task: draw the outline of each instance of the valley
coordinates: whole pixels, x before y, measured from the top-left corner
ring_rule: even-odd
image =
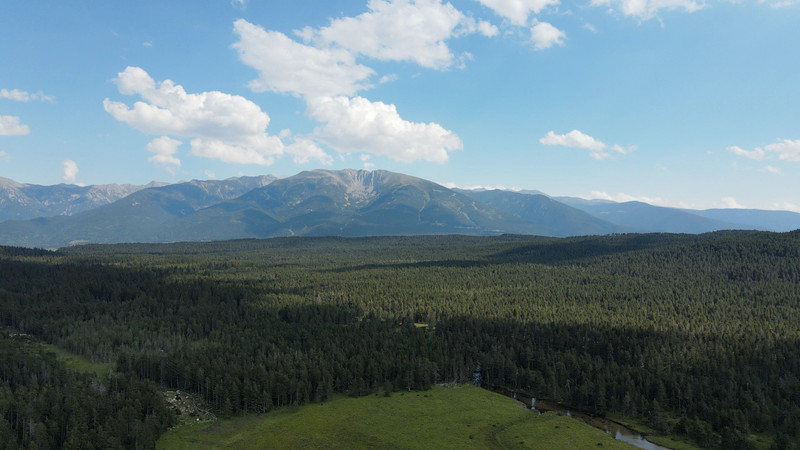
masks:
[[[516,235],[489,236],[293,237],[191,243],[91,245],[64,248],[56,252],[14,247],[0,248],[0,322],[10,330],[30,335],[96,363],[114,364],[108,379],[90,374],[81,375],[87,388],[76,404],[92,405],[92,396],[112,392],[110,383],[125,378],[129,393],[179,390],[200,398],[218,418],[264,414],[282,408],[327,403],[341,395],[356,397],[426,391],[442,383],[470,383],[478,367],[483,382],[550,399],[595,415],[625,416],[647,425],[654,433],[675,436],[704,448],[796,446],[800,421],[800,303],[800,240],[797,233],[728,231],[703,234],[621,234],[608,236],[557,238]],[[48,420],[48,403],[26,403],[39,388],[47,399],[71,384],[53,384],[60,362],[33,355],[31,362],[3,373],[5,435],[25,444],[46,436],[56,442],[82,428]],[[132,403],[125,419],[142,425],[153,442],[172,422],[163,395],[158,405]],[[104,439],[130,439],[109,426]]]

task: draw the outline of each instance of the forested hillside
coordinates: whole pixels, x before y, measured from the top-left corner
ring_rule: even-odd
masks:
[[[154,383],[140,379],[131,373],[114,373],[102,378],[68,369],[53,353],[45,350],[24,336],[13,335],[0,331],[0,415],[0,449],[26,448],[37,449],[60,448],[80,449],[129,448],[153,448],[156,440],[175,420]]]
[[[775,435],[779,444],[798,438],[800,427],[800,233],[724,232],[700,235],[622,235],[561,239],[514,236],[478,237],[289,238],[199,243],[73,247],[56,253],[12,248],[0,249],[0,324],[99,361],[115,361],[119,377],[131,376],[199,394],[222,415],[266,411],[278,405],[323,401],[339,391],[359,395],[382,390],[426,389],[436,382],[469,380],[479,366],[485,383],[525,390],[599,414],[612,411],[643,418],[655,428],[687,435],[704,447],[745,447],[748,434],[759,432]],[[18,392],[42,389],[42,385],[9,381],[4,373],[2,414],[16,440],[26,446],[41,415],[18,400]]]

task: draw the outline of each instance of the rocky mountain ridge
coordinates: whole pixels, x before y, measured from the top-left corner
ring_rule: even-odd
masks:
[[[546,196],[538,191],[515,192],[498,190],[475,191],[452,189],[417,177],[381,170],[310,170],[282,179],[269,176],[231,178],[224,180],[195,180],[181,183],[140,186],[112,185],[82,187],[73,185],[35,186],[0,178],[0,245],[53,248],[83,243],[150,242],[194,241],[300,235],[366,236],[373,235],[458,234],[486,235],[507,233],[558,236],[590,235],[635,232],[665,232],[700,233],[724,229],[756,229],[778,231],[800,228],[800,214],[785,211],[725,210],[694,211],[659,207],[637,202],[619,203]]]

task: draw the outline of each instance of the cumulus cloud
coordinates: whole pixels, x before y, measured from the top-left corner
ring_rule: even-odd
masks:
[[[462,149],[463,145],[460,139],[452,132],[435,123],[418,123],[407,121],[401,118],[394,105],[380,102],[372,102],[362,97],[351,98],[339,96],[313,99],[308,102],[310,117],[325,124],[315,129],[313,135],[316,139],[341,152],[360,152],[386,156],[392,159],[405,162],[420,160],[442,163],[448,161],[448,152]]]
[[[392,1],[370,0],[367,6],[369,11],[354,17],[346,17],[332,20],[329,26],[315,30],[308,27],[297,33],[303,38],[318,47],[338,46],[352,52],[380,60],[414,62],[423,67],[435,69],[447,69],[454,63],[454,57],[445,41],[456,35],[478,32],[492,36],[498,31],[489,24],[484,22],[479,23],[466,16],[449,3],[442,4],[440,0],[398,0]]]
[[[537,22],[531,29],[531,39],[536,49],[541,50],[549,48],[555,45],[564,45],[564,39],[566,38],[566,34],[551,24],[546,22]]]
[[[590,151],[590,156],[595,159],[599,160],[612,158],[612,154],[607,151],[608,150],[621,154],[626,154],[632,151],[636,147],[623,147],[619,145],[608,145],[578,130],[573,130],[565,134],[557,134],[550,130],[544,137],[539,140],[542,144],[550,146],[560,146],[584,149]]]
[[[734,197],[725,197],[721,199],[722,206],[723,208],[732,209],[742,209],[745,207],[738,203]]]
[[[56,101],[54,97],[47,95],[40,91],[33,93],[29,93],[25,91],[17,89],[8,90],[3,87],[0,91],[0,99],[7,99],[15,101],[27,102],[33,100],[52,102]]]
[[[727,150],[737,155],[760,161],[770,159],[774,159],[793,162],[800,162],[800,140],[794,140],[782,139],[777,142],[763,147],[757,147],[752,150],[746,150],[736,146],[727,147]]]
[[[124,122],[136,129],[148,134],[191,139],[191,154],[233,163],[270,165],[285,152],[285,146],[279,138],[265,133],[271,119],[259,106],[243,97],[214,91],[191,94],[169,79],[157,83],[142,68],[128,67],[114,80],[120,93],[127,95],[139,95],[144,101],[136,101],[132,107],[106,98],[103,103],[106,111],[119,121]],[[169,161],[174,165],[174,161],[164,157],[172,154],[165,153],[174,141],[159,141],[156,153],[157,161],[161,163]]]
[[[283,150],[283,146],[277,138],[267,136],[266,151],[258,146],[243,146],[216,139],[208,139],[198,138],[190,141],[191,149],[191,154],[200,157],[215,159],[228,163],[245,164],[271,165],[275,162],[276,158]]]
[[[487,37],[493,37],[499,34],[499,29],[494,25],[486,21],[479,21],[477,24],[477,29],[479,33]]]
[[[487,23],[478,22],[439,0],[400,0],[392,2],[373,0],[368,3],[369,11],[358,16],[332,20],[329,26],[318,29],[306,28],[295,33],[307,43],[299,43],[279,32],[266,30],[241,19],[234,22],[234,30],[241,38],[234,45],[243,63],[258,70],[259,77],[248,84],[252,90],[294,94],[303,98],[307,105],[306,115],[322,124],[310,134],[296,139],[294,144],[285,149],[299,162],[314,158],[327,164],[333,162],[316,143],[323,144],[341,153],[369,153],[407,162],[418,160],[444,162],[448,160],[448,152],[461,149],[463,145],[457,135],[435,123],[416,123],[401,118],[394,105],[371,101],[357,94],[373,86],[369,83],[375,72],[370,68],[355,62],[358,55],[384,60],[409,61],[424,67],[443,69],[470,57],[468,53],[456,58],[447,47],[445,40],[466,33],[496,34],[497,30]],[[396,80],[396,74],[379,78],[380,83]]]
[[[549,6],[559,5],[559,0],[477,0],[483,5],[491,9],[497,14],[503,17],[513,24],[522,26],[526,24],[530,13],[538,13],[545,8]]]
[[[553,131],[549,131],[540,141],[543,145],[554,145],[581,148],[594,151],[604,150],[606,145],[592,137],[583,133],[578,130],[573,130],[568,133],[560,135],[555,134]]]
[[[377,166],[373,163],[368,161],[371,159],[371,155],[367,154],[362,154],[360,157],[361,161],[363,162],[363,166],[364,170],[372,170]]]
[[[26,135],[30,133],[29,127],[21,122],[19,117],[7,115],[0,115],[0,136],[13,136]]]
[[[162,136],[148,143],[146,149],[155,154],[147,160],[155,164],[163,167],[169,172],[174,175],[174,168],[181,167],[181,161],[175,155],[178,149],[183,143],[179,140],[173,139],[167,136]]]
[[[79,170],[77,164],[73,160],[67,159],[62,162],[62,168],[63,170],[62,175],[62,179],[67,183],[74,183],[77,178],[77,174]]]
[[[591,0],[591,5],[606,7],[613,11],[618,11],[627,16],[638,18],[640,20],[648,20],[657,17],[660,10],[682,10],[689,13],[697,11],[701,9],[705,6],[704,2],[693,0]]]
[[[293,162],[300,164],[304,164],[310,162],[312,159],[320,161],[324,165],[329,165],[333,164],[333,158],[322,149],[311,139],[304,137],[300,137],[295,139],[294,143],[286,147],[287,153],[293,155]]]
[[[249,87],[256,92],[270,91],[305,96],[353,95],[359,91],[371,87],[368,81],[375,73],[371,68],[355,63],[355,56],[349,51],[342,49],[318,48],[296,42],[282,33],[275,31],[267,31],[240,18],[234,24],[234,30],[240,39],[233,46],[238,52],[242,62],[258,71],[259,78],[250,82]]]

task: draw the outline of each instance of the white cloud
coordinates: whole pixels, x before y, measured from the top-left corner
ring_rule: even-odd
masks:
[[[30,130],[28,126],[20,122],[20,118],[16,116],[0,115],[0,136],[13,136],[26,135],[30,133]]]
[[[234,24],[234,30],[241,39],[233,45],[238,52],[243,63],[259,71],[259,78],[250,82],[248,87],[257,92],[271,91],[306,96],[353,95],[359,91],[371,87],[367,80],[376,73],[368,67],[356,63],[353,54],[343,49],[321,49],[296,42],[282,33],[274,31],[267,31],[240,18]]]
[[[295,33],[310,45],[298,43],[281,33],[264,29],[240,19],[234,23],[234,30],[241,38],[235,45],[243,62],[259,71],[259,78],[249,84],[252,90],[288,93],[303,97],[307,104],[307,116],[321,123],[311,134],[300,137],[285,151],[294,155],[295,162],[303,163],[312,158],[329,165],[334,161],[316,144],[323,144],[342,153],[360,152],[383,155],[396,160],[408,162],[418,160],[444,162],[448,160],[448,152],[462,149],[463,145],[457,135],[438,124],[409,122],[400,117],[394,105],[371,101],[356,95],[359,91],[373,87],[367,82],[375,73],[371,68],[355,63],[356,54],[383,60],[411,61],[424,67],[443,69],[470,58],[469,53],[454,58],[445,42],[449,38],[468,33],[482,32],[488,34],[496,33],[496,28],[465,16],[449,4],[442,4],[440,0],[399,0],[392,2],[373,0],[368,3],[369,11],[358,16],[332,20],[329,26],[318,29],[306,28]],[[381,83],[394,81],[398,77],[392,74],[380,78]]]
[[[776,154],[779,160],[783,160],[795,162],[800,162],[800,139],[798,140],[782,140],[777,143],[765,146],[766,150],[771,153]]]
[[[758,160],[762,160],[766,157],[764,150],[761,148],[757,148],[751,151],[745,150],[737,146],[732,146],[727,148],[728,151],[730,151],[739,156],[743,156],[751,159]]]
[[[767,145],[762,148],[758,147],[752,150],[746,150],[736,146],[727,147],[727,150],[737,155],[742,156],[759,161],[769,159],[774,159],[793,162],[800,162],[800,139],[794,140],[783,139],[775,143]]]
[[[509,20],[512,24],[521,26],[526,24],[530,13],[538,13],[546,7],[559,4],[559,0],[477,0],[483,5],[491,9],[497,14]]]
[[[55,98],[51,96],[45,94],[40,91],[34,93],[30,93],[18,89],[14,89],[10,90],[4,88],[0,90],[0,99],[7,99],[16,101],[27,102],[31,100],[38,100],[50,102],[54,102]]]
[[[329,26],[314,30],[308,27],[298,32],[299,36],[318,47],[338,46],[354,53],[385,61],[412,61],[423,67],[435,69],[446,69],[453,65],[454,57],[446,43],[449,38],[462,34],[477,32],[493,37],[497,32],[496,27],[484,22],[477,23],[459,11],[449,3],[442,4],[440,0],[370,0],[367,5],[369,11],[354,17],[346,17],[332,20]]]
[[[283,146],[277,138],[267,136],[266,151],[254,146],[242,146],[226,142],[222,140],[197,138],[190,141],[191,149],[190,153],[195,156],[219,160],[228,163],[245,164],[270,165],[274,164],[276,157],[283,150]]]
[[[742,209],[745,207],[738,203],[734,197],[725,197],[721,199],[722,206],[723,208],[732,209]]]
[[[615,152],[623,155],[628,154],[634,151],[637,147],[633,145],[627,147],[623,147],[619,145],[615,144],[615,145],[610,146],[610,149]]]
[[[763,171],[770,173],[777,174],[781,174],[782,172],[780,169],[770,165],[767,165],[767,166],[763,168]]]
[[[560,135],[550,131],[538,141],[542,144],[552,146],[560,146],[584,149],[590,151],[590,156],[597,160],[610,159],[613,155],[606,150],[609,150],[621,154],[627,154],[634,150],[635,146],[624,147],[615,144],[610,146],[578,130],[573,130],[565,134]]]
[[[770,4],[771,7],[777,9],[777,8],[781,8],[793,6],[797,4],[798,2],[794,0],[787,0],[783,1],[775,1],[771,3]],[[763,4],[763,1],[758,2]]]
[[[782,202],[780,203],[775,203],[770,205],[769,209],[778,210],[791,211],[800,213],[800,205],[788,202]]]
[[[368,154],[362,154],[359,159],[363,162],[363,166],[364,170],[372,170],[377,166],[373,163],[368,161],[370,160],[372,155]]]
[[[259,106],[243,97],[215,91],[192,94],[186,93],[183,87],[168,79],[157,83],[142,69],[137,67],[128,67],[114,80],[120,93],[128,95],[138,95],[145,101],[136,101],[131,108],[126,104],[105,99],[103,103],[106,111],[118,120],[148,134],[192,139],[190,143],[192,155],[217,159],[226,162],[269,165],[284,152],[284,145],[278,137],[268,135],[265,131],[270,121],[269,116],[261,110]]]
[[[349,98],[340,96],[314,99],[308,102],[310,117],[325,124],[314,130],[313,137],[327,145],[343,153],[360,152],[386,156],[395,160],[407,162],[421,160],[442,163],[448,161],[448,152],[462,149],[463,145],[460,139],[452,132],[435,123],[418,123],[406,121],[399,116],[394,105],[380,102],[372,102],[362,97]]]
[[[155,154],[147,160],[163,167],[169,172],[174,175],[174,168],[181,166],[181,161],[175,155],[178,149],[183,143],[179,140],[173,139],[167,136],[162,136],[148,143],[146,149]]]
[[[0,150],[0,159],[4,160],[8,160],[10,156],[7,152],[3,151]]]
[[[79,170],[77,164],[72,160],[67,159],[62,162],[63,173],[62,178],[66,183],[74,183],[77,178],[77,174]]]
[[[333,158],[323,150],[310,139],[303,137],[297,137],[293,144],[289,145],[286,149],[289,154],[293,155],[293,162],[300,164],[306,164],[312,159],[318,160],[324,165],[329,165],[333,164]]]
[[[499,29],[494,25],[488,22],[484,21],[479,21],[477,27],[479,33],[487,37],[493,37],[499,34]]]
[[[547,22],[537,22],[531,29],[531,38],[537,51],[549,48],[555,45],[564,45],[565,33]]]
[[[595,151],[600,151],[606,149],[606,144],[596,139],[577,130],[573,130],[565,134],[559,135],[550,130],[540,141],[543,145],[554,145],[580,148]]]
[[[703,9],[705,5],[703,1],[687,0],[591,0],[591,5],[607,7],[614,11],[620,11],[623,15],[634,17],[640,20],[648,20],[657,17],[660,10],[683,10],[690,13]]]

